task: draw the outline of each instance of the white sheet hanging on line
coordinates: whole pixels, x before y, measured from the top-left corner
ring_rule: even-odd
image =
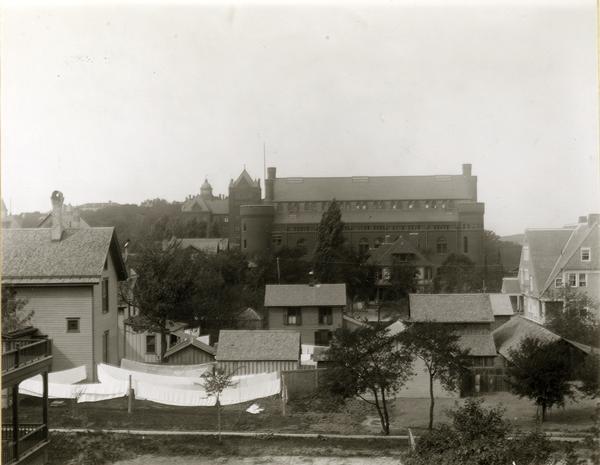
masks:
[[[192,385],[200,383],[203,379],[199,377],[166,376],[154,374],[144,373],[133,370],[124,369],[104,364],[97,364],[97,371],[99,382],[104,382],[104,379],[124,381],[128,382],[130,374],[134,381],[148,382],[152,384],[172,386],[181,385]]]
[[[90,384],[76,385],[73,386],[74,390],[77,395],[77,403],[94,402],[127,396],[128,392],[128,383],[115,381],[113,382],[107,382]]]
[[[48,383],[69,384],[73,384],[87,379],[87,375],[86,366],[82,365],[74,368],[60,371],[54,372],[49,373],[48,378]]]
[[[168,376],[177,376],[195,378],[202,376],[207,371],[212,369],[216,362],[192,365],[164,365],[145,363],[126,359],[122,359],[121,364],[122,369],[144,373]]]
[[[211,406],[215,405],[216,401],[214,396],[208,396],[201,385],[193,386],[180,385],[176,386],[159,385],[142,381],[135,382],[135,393],[136,399],[152,401],[160,404],[178,406]]]
[[[241,403],[278,394],[280,391],[281,385],[278,371],[270,373],[258,374],[247,377],[241,377],[237,379],[235,385],[224,390],[220,399],[222,405],[229,405]]]
[[[19,386],[19,393],[36,397],[43,397],[43,383],[41,375],[36,376],[22,381]],[[73,390],[74,385],[68,384],[48,383],[48,398],[53,399],[74,399],[76,396]]]

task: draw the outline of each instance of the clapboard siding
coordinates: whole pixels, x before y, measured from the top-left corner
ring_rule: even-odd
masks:
[[[108,264],[107,269],[102,271],[102,278],[108,278],[109,282],[109,304],[107,313],[102,313],[102,286],[101,282],[94,286],[94,304],[93,313],[94,319],[93,323],[94,333],[93,345],[95,353],[95,364],[103,362],[103,335],[105,331],[109,331],[108,358],[108,363],[116,365],[120,363],[118,344],[119,344],[118,317],[118,284],[116,272],[112,258],[109,253],[107,256]],[[94,372],[93,370],[95,380],[95,369]]]
[[[155,333],[156,349],[156,354],[150,354],[146,353],[146,335],[151,333],[144,332],[140,333],[136,333],[129,326],[125,326],[125,358],[131,360],[149,363],[155,363],[159,361],[159,357],[161,344],[160,339],[160,333]]]
[[[166,364],[176,365],[197,364],[212,362],[214,361],[214,356],[211,355],[196,347],[190,345],[174,353],[170,356],[165,359]]]
[[[296,361],[218,361],[218,367],[229,373],[233,373],[236,375],[255,374],[289,370],[294,370],[299,368],[299,363]]]
[[[315,344],[315,332],[322,330],[328,330],[333,332],[337,329],[343,326],[343,307],[328,307],[332,309],[332,324],[328,325],[319,323],[319,307],[301,307],[301,325],[286,325],[287,313],[288,307],[273,307],[267,309],[268,313],[267,319],[268,323],[268,329],[273,330],[293,330],[301,333],[301,344]]]
[[[92,286],[74,286],[72,287],[16,287],[18,297],[27,299],[26,308],[34,311],[32,325],[51,338],[53,343],[52,352],[53,357],[52,370],[56,371],[71,368],[82,365],[86,365],[89,375],[93,374],[94,364],[92,346]],[[66,318],[80,318],[80,331],[76,333],[68,333]]]

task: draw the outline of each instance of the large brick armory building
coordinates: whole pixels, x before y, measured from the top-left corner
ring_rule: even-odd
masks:
[[[479,264],[483,258],[484,204],[477,201],[477,177],[471,174],[471,164],[464,164],[460,175],[327,177],[299,177],[277,178],[275,167],[269,167],[265,187],[265,195],[262,199],[260,181],[252,178],[245,169],[237,179],[230,182],[228,196],[214,196],[210,184],[205,180],[199,195],[188,197],[181,208],[184,215],[204,221],[211,226],[217,225],[221,235],[229,238],[231,246],[238,247],[250,257],[269,248],[303,245],[309,253],[316,245],[317,229],[323,213],[333,198],[340,204],[347,243],[357,250],[366,250],[378,247],[386,238],[391,239],[401,236],[430,257],[433,262],[441,263],[450,253],[463,253]]]

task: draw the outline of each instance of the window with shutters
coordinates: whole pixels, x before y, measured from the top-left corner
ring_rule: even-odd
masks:
[[[288,308],[286,313],[284,315],[284,324],[287,325],[301,325],[301,309],[299,308]]]
[[[319,324],[330,325],[333,323],[332,314],[332,309],[329,307],[320,307],[319,310]]]

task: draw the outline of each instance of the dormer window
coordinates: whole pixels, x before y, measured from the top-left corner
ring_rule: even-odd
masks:
[[[580,253],[581,261],[583,262],[587,262],[591,261],[591,250],[589,247],[585,247],[580,249]]]

